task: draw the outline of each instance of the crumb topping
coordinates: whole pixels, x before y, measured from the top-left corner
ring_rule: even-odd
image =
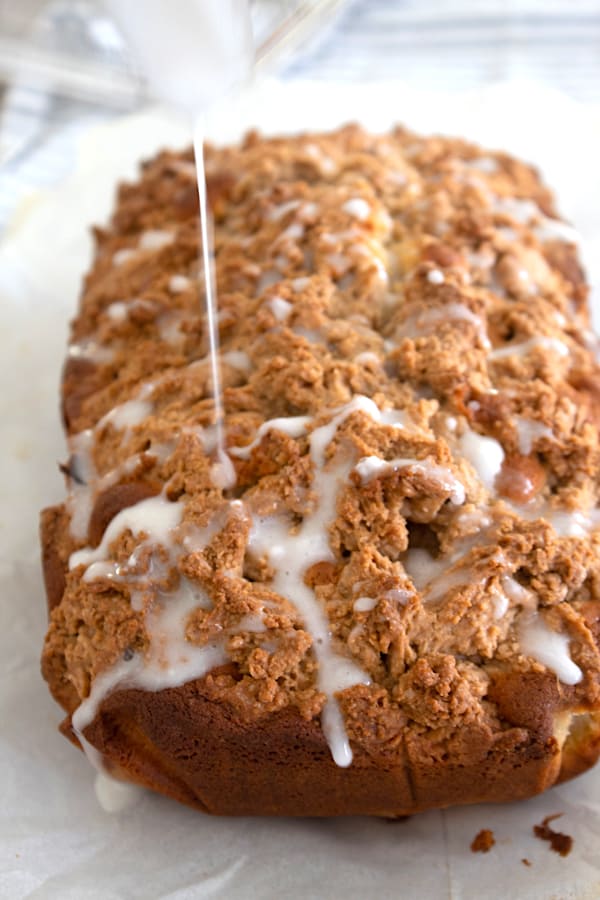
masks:
[[[239,147],[206,148],[207,188],[214,221],[219,330],[227,452],[235,470],[235,486],[223,487],[214,473],[216,434],[198,249],[198,203],[192,152],[164,152],[143,165],[140,182],[122,186],[111,224],[95,230],[97,251],[73,328],[62,390],[70,450],[60,556],[68,572],[48,633],[43,667],[57,697],[71,713],[93,694],[93,683],[113,666],[113,688],[132,679],[151,690],[172,683],[172,668],[187,678],[208,674],[212,692],[250,719],[292,705],[307,719],[319,717],[337,763],[349,764],[353,746],[367,747],[377,729],[384,744],[469,725],[490,745],[533,725],[510,718],[500,685],[515,675],[550,675],[561,687],[556,709],[598,710],[600,658],[587,611],[600,597],[598,365],[574,231],[557,217],[551,196],[530,166],[457,140],[420,137],[400,128],[380,137],[352,125],[330,134],[267,139],[251,132]]]

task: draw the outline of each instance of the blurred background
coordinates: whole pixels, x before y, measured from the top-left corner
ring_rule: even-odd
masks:
[[[342,0],[248,0],[255,71],[288,80],[302,79],[359,82],[398,79],[425,90],[461,92],[501,81],[524,79],[558,89],[582,103],[600,104],[600,0]],[[29,190],[57,183],[73,168],[79,136],[93,124],[141,109],[157,99],[139,67],[135,50],[110,14],[111,3],[94,0],[0,0],[0,230]],[[165,6],[171,18],[184,11],[185,2],[172,0]],[[144,0],[122,0],[139,6],[140,28],[144,28]]]

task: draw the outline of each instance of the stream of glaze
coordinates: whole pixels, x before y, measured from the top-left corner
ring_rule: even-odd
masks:
[[[235,470],[231,461],[225,450],[223,397],[219,353],[219,343],[215,262],[212,220],[207,197],[207,189],[204,159],[204,119],[200,115],[194,123],[193,141],[198,187],[202,274],[205,302],[205,311],[208,346],[215,414],[216,462],[212,470],[212,476],[216,486],[223,488],[232,487],[235,482]]]

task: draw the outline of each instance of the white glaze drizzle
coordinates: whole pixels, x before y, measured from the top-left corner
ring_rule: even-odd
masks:
[[[302,204],[302,205],[299,211],[299,218],[306,220],[311,220],[315,218],[318,214],[319,210],[317,203],[310,201]]]
[[[491,249],[486,248],[482,251],[471,251],[467,253],[466,258],[469,265],[474,268],[479,268],[485,270],[489,269],[494,263],[496,259],[496,255]]]
[[[310,283],[310,278],[306,276],[302,276],[293,279],[290,283],[292,288],[295,292],[299,293],[305,289]]]
[[[576,244],[580,244],[580,236],[573,227],[561,220],[548,217],[543,214],[539,207],[534,201],[523,199],[503,197],[494,197],[493,207],[495,211],[507,214],[521,224],[535,223],[533,230],[541,242],[560,240],[564,242]]]
[[[543,437],[553,438],[553,433],[552,429],[540,422],[519,416],[516,416],[513,420],[516,432],[519,451],[522,455],[528,456],[532,451],[537,441]]]
[[[285,321],[289,316],[294,306],[288,301],[279,297],[274,297],[266,302],[278,323]]]
[[[222,353],[221,357],[222,361],[238,371],[249,372],[252,368],[252,363],[250,357],[244,351],[236,350],[232,350]]]
[[[501,226],[496,228],[495,240],[501,239],[501,246],[515,242],[518,237],[517,233],[514,228],[507,226]],[[494,291],[501,296],[506,296],[506,294],[493,277]]]
[[[484,575],[474,578],[475,574],[472,569],[462,567],[460,565],[445,572],[442,576],[435,579],[426,586],[423,592],[424,600],[427,602],[434,603],[447,595],[449,591],[456,587],[462,587],[474,585],[482,585],[488,576]]]
[[[380,361],[379,357],[376,353],[369,351],[364,351],[356,356],[354,359],[354,362],[359,365],[379,365]]]
[[[117,301],[106,307],[105,312],[111,320],[117,323],[123,322],[130,317],[131,312],[142,310],[155,317],[158,311],[159,307],[154,301],[142,298],[135,297],[130,299],[122,301]]]
[[[456,476],[446,467],[433,463],[430,459],[419,460],[407,458],[399,458],[388,461],[372,455],[360,459],[355,468],[363,484],[369,483],[376,478],[404,470],[422,475],[440,486],[443,490],[448,492],[450,501],[455,505],[462,505],[465,501],[465,488]]]
[[[441,307],[429,308],[408,317],[396,330],[395,335],[396,340],[402,337],[416,338],[422,335],[431,333],[440,322],[467,321],[474,325],[482,345],[486,349],[490,348],[490,343],[482,319],[468,307],[459,303],[449,303]]]
[[[403,172],[398,170],[396,171],[387,171],[385,175],[388,181],[395,185],[400,187],[406,185],[408,180],[407,175]]]
[[[367,219],[371,213],[371,208],[368,202],[363,198],[351,198],[342,205],[342,210],[360,221],[363,221]]]
[[[400,605],[404,605],[414,596],[414,592],[401,588],[393,588],[386,591],[381,595],[382,599],[388,600],[393,603],[396,603]]]
[[[441,270],[437,269],[431,269],[427,274],[427,281],[434,285],[442,285],[445,281],[445,275]]]
[[[175,233],[156,229],[149,229],[142,233],[138,242],[138,246],[140,250],[155,250],[160,249],[173,243],[175,239]]]
[[[483,156],[463,162],[464,163],[464,167],[468,169],[478,171],[487,174],[493,174],[497,172],[499,168],[497,160],[492,157]]]
[[[386,267],[384,263],[377,255],[373,253],[369,253],[368,255],[376,271],[377,277],[381,282],[387,285],[390,277]]]
[[[264,557],[273,569],[272,588],[278,593],[293,600],[313,641],[313,647],[319,665],[318,685],[328,698],[322,714],[322,728],[336,764],[347,767],[352,762],[352,753],[335,695],[346,688],[359,683],[368,684],[370,679],[352,660],[336,654],[332,646],[328,620],[324,610],[312,591],[305,583],[304,578],[308,569],[318,562],[335,560],[328,539],[328,526],[334,520],[339,486],[345,482],[353,466],[350,460],[331,462],[326,470],[326,451],[340,425],[353,413],[360,411],[370,415],[375,410],[379,418],[379,410],[371,399],[358,395],[335,414],[328,423],[314,429],[309,436],[310,454],[313,465],[313,491],[319,502],[313,512],[306,516],[296,532],[291,534],[289,521],[279,516],[254,517],[249,538],[249,547],[256,555]]]
[[[75,470],[70,480],[70,491],[65,504],[70,515],[70,533],[77,540],[81,540],[86,537],[92,508],[93,496],[91,484],[96,474],[91,455],[91,451],[93,444],[93,429],[87,429],[69,438],[69,446],[71,453],[71,468]]]
[[[248,614],[241,618],[236,627],[237,632],[263,633],[267,631],[264,621],[260,615],[254,614]]]
[[[533,593],[522,585],[513,577],[509,575],[504,575],[501,579],[501,586],[504,593],[510,600],[522,606],[531,606],[535,599]]]
[[[114,350],[101,344],[93,339],[85,338],[68,346],[67,352],[70,359],[82,359],[89,360],[93,362],[104,363],[112,362],[114,358]]]
[[[105,812],[113,814],[119,813],[135,805],[143,795],[143,789],[130,783],[118,780],[103,771],[97,771],[94,786],[96,797],[100,806]]]
[[[170,277],[168,284],[168,288],[171,293],[181,293],[187,290],[192,286],[192,282],[187,276],[180,274],[175,274]]]
[[[115,407],[99,420],[93,428],[87,429],[69,438],[69,447],[71,454],[71,466],[73,470],[66,505],[70,515],[70,532],[76,540],[82,540],[86,538],[95,495],[99,492],[118,482],[122,475],[133,471],[141,459],[142,454],[134,454],[112,470],[99,478],[93,462],[92,455],[95,433],[108,424],[117,429],[123,431],[122,442],[129,435],[130,429],[144,421],[153,411],[153,405],[147,398],[154,388],[153,383],[149,382],[142,386],[136,397]],[[162,458],[166,449],[166,445],[156,445],[147,451],[149,455],[157,455]]]
[[[318,330],[306,328],[300,325],[297,325],[292,329],[293,333],[303,338],[311,344],[315,344],[326,343],[326,340],[323,334]]]
[[[185,316],[176,310],[162,314],[157,320],[157,324],[161,340],[176,347],[180,345],[185,337],[181,330],[181,326],[185,320]]]
[[[559,537],[572,537],[583,538],[587,536],[593,523],[589,517],[582,511],[575,511],[571,512],[560,510],[549,510],[543,513]]]
[[[326,261],[331,268],[334,277],[339,278],[345,274],[352,265],[352,261],[345,255],[339,252],[327,254]]]
[[[208,337],[212,392],[215,410],[216,460],[211,469],[212,480],[216,487],[223,489],[234,487],[236,477],[235,469],[225,449],[223,397],[220,365],[215,266],[215,260],[212,242],[210,211],[208,203],[204,161],[203,122],[200,116],[195,123],[193,147],[197,174],[201,244],[201,255],[205,301],[204,305]]]
[[[306,434],[308,427],[312,420],[311,416],[299,416],[295,417],[284,417],[268,420],[259,427],[253,440],[250,444],[244,447],[233,447],[229,448],[230,455],[243,459],[249,459],[253,449],[260,444],[264,435],[272,430],[278,430],[288,435],[293,438],[297,438]]]
[[[537,204],[533,200],[519,198],[500,196],[493,197],[493,209],[498,212],[507,214],[516,221],[521,224],[526,224],[532,220],[540,218],[542,214]]]
[[[378,598],[364,596],[358,598],[354,601],[353,608],[355,612],[369,612],[374,609],[378,602]]]
[[[581,237],[575,228],[563,221],[546,217],[542,217],[542,223],[534,228],[534,232],[538,238],[542,243],[558,240],[567,243],[579,245],[581,241]]]
[[[147,400],[141,399],[132,399],[116,406],[100,419],[96,427],[97,428],[109,423],[119,430],[123,430],[128,429],[140,424],[148,418],[152,412],[153,408],[153,404]]]
[[[141,501],[120,511],[112,520],[106,529],[101,542],[95,549],[87,547],[72,553],[69,559],[69,568],[72,569],[83,564],[88,570],[84,576],[84,580],[93,580],[93,575],[89,576],[89,567],[94,563],[108,560],[110,546],[125,530],[130,530],[133,534],[146,533],[148,542],[169,544],[173,530],[180,524],[183,512],[183,504],[179,502],[168,502],[162,494]]]
[[[403,558],[403,565],[412,582],[422,595],[424,601],[433,603],[445,596],[452,588],[466,585],[483,583],[487,576],[481,576],[475,581],[473,570],[461,565],[461,558],[459,553],[451,557],[435,558],[425,550],[420,548],[415,548],[408,551]],[[457,559],[459,564],[454,565]]]
[[[108,576],[131,586],[131,606],[144,613],[144,625],[150,640],[145,654],[135,653],[129,658],[121,659],[94,679],[88,697],[84,699],[73,715],[72,722],[75,733],[92,764],[102,771],[102,757],[83,736],[83,731],[94,719],[103,700],[115,690],[134,687],[153,692],[180,685],[203,676],[228,660],[222,642],[213,642],[201,647],[191,644],[186,638],[185,630],[190,614],[198,607],[211,609],[211,601],[201,587],[182,578],[178,589],[172,594],[157,592],[150,602],[136,588],[135,564],[140,548],[157,543],[167,554],[167,561],[152,553],[150,568],[152,575],[163,574],[176,565],[178,550],[182,543],[186,552],[201,552],[224,522],[219,512],[204,529],[190,527],[184,535],[180,527],[183,504],[166,502],[163,497],[143,501],[119,513],[111,522],[99,547],[95,549],[89,548],[71,555],[70,566],[87,565],[86,580]],[[143,532],[150,535],[134,552],[124,567],[109,559],[109,544],[127,529],[135,533]],[[231,514],[239,516],[242,504],[233,500],[227,507]]]
[[[567,537],[584,538],[600,526],[600,509],[594,507],[581,510],[573,510],[563,509],[552,506],[548,503],[532,503],[519,505],[517,509],[508,501],[504,500],[505,504],[510,508],[520,517],[529,521],[542,519],[552,526],[558,537]]]
[[[508,610],[509,606],[509,599],[506,594],[498,590],[494,590],[491,595],[491,599],[494,618],[498,620],[504,616]]]
[[[121,464],[98,478],[89,454],[89,447],[85,449],[86,444],[90,444],[92,437],[92,429],[75,436],[71,441],[71,450],[77,454],[77,447],[81,448],[77,457],[78,474],[85,479],[82,483],[72,480],[66,503],[70,516],[70,533],[77,540],[83,540],[87,538],[89,525],[94,503],[94,498],[109,487],[117,483],[124,475],[133,472],[143,457],[142,453],[135,454],[128,458]],[[162,453],[162,446],[153,448],[147,451],[148,455],[156,455]]]
[[[228,490],[235,486],[237,477],[235,467],[228,454],[221,450],[217,450],[217,460],[211,465],[210,472],[211,480],[214,486],[222,490]]]
[[[410,577],[416,588],[420,591],[433,580],[445,572],[449,563],[448,559],[436,559],[424,549],[420,548],[412,548],[405,555],[402,561],[405,570]]]
[[[349,228],[338,232],[324,232],[319,235],[319,240],[328,246],[333,247],[345,242],[349,246],[353,246],[359,241],[364,240],[364,236],[361,234],[361,230],[355,226]]]
[[[113,265],[118,267],[124,264],[132,258],[137,255],[136,249],[132,248],[123,248],[113,253],[112,261]]]
[[[531,657],[555,673],[561,682],[568,685],[574,685],[580,682],[583,677],[582,670],[571,659],[569,648],[570,641],[568,635],[553,631],[542,616],[538,614],[524,616],[520,624],[519,635],[521,651],[524,655]]]
[[[263,271],[257,283],[256,291],[259,296],[268,288],[282,280],[282,276],[280,272],[274,269]]]
[[[112,258],[113,265],[118,266],[122,265],[132,258],[136,256],[141,252],[159,250],[166,246],[174,243],[176,235],[172,232],[156,229],[148,229],[139,236],[136,247],[123,248],[115,252]]]
[[[123,322],[128,318],[129,304],[124,301],[116,301],[106,306],[106,314],[111,320],[117,323]]]
[[[297,199],[294,199],[278,205],[272,208],[267,215],[267,219],[274,222],[278,221],[290,212],[297,209],[301,205],[301,201]]]
[[[288,240],[293,241],[299,241],[304,235],[304,226],[301,224],[296,222],[289,225],[279,236],[278,241],[284,241]]]
[[[151,692],[179,686],[193,679],[201,678],[214,668],[227,662],[227,656],[222,646],[214,644],[196,647],[186,642],[183,633],[184,622],[180,622],[182,633],[177,651],[179,655],[166,657],[151,652],[146,658],[137,653],[128,661],[122,660],[96,677],[93,682],[88,697],[83,700],[72,716],[73,729],[89,760],[96,769],[103,771],[101,754],[85,739],[83,732],[95,718],[104,699],[117,690],[136,688]],[[159,616],[155,616],[153,626],[156,636],[161,624]]]
[[[502,347],[496,348],[489,353],[488,358],[493,361],[506,358],[513,356],[525,356],[534,349],[541,348],[551,350],[561,357],[566,357],[570,355],[570,351],[566,344],[559,339],[542,335],[533,337],[523,342]]]
[[[471,429],[467,429],[460,438],[458,442],[461,454],[471,465],[475,470],[480,480],[488,490],[493,491],[495,480],[502,466],[504,458],[504,451],[499,442],[488,436],[481,435]]]
[[[336,170],[336,165],[333,159],[325,154],[320,148],[319,146],[313,143],[308,143],[303,148],[305,153],[311,158],[319,164],[323,174],[328,175],[333,174]]]

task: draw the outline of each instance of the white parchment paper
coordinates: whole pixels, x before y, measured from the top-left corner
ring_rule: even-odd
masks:
[[[62,900],[183,900],[189,898],[414,898],[463,900],[600,898],[600,769],[526,803],[432,812],[395,825],[365,818],[325,821],[208,818],[155,795],[141,793],[136,805],[115,816],[101,811],[93,791],[94,774],[87,763],[56,731],[61,715],[40,679],[38,659],[45,629],[45,603],[38,560],[37,523],[39,509],[62,498],[63,489],[56,463],[65,457],[57,407],[58,385],[67,332],[91,249],[87,226],[109,216],[116,179],[134,175],[136,162],[162,146],[181,146],[189,139],[186,127],[162,114],[153,113],[122,120],[88,134],[82,146],[77,172],[55,192],[33,198],[16,219],[0,250],[0,592],[0,898],[56,898]],[[329,128],[344,121],[359,120],[378,130],[400,120],[415,129],[467,136],[490,146],[508,149],[538,164],[558,195],[562,212],[581,229],[589,275],[598,284],[600,277],[600,109],[585,108],[562,96],[528,84],[503,85],[464,96],[428,95],[401,84],[358,88],[297,84],[262,84],[212,120],[214,136],[228,141],[253,124],[267,131],[294,131],[302,127]],[[532,835],[532,826],[556,811],[565,813],[555,827],[574,836],[574,850],[563,860]],[[493,828],[497,843],[487,855],[470,853],[470,842],[481,828]]]

